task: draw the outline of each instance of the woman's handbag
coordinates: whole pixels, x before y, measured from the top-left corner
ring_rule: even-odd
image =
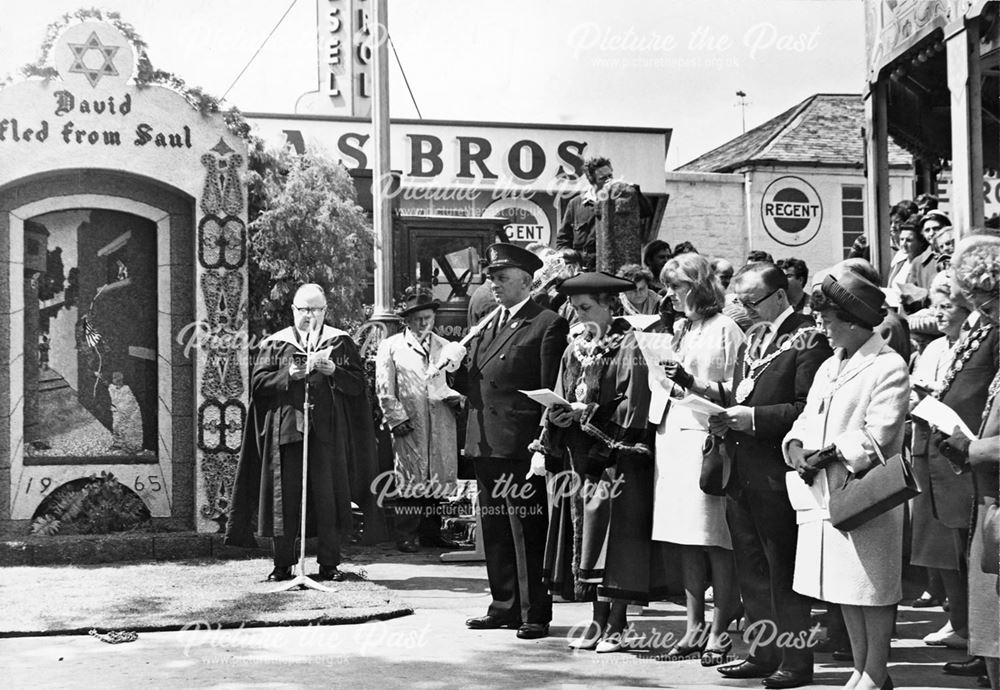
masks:
[[[703,445],[703,456],[699,486],[704,493],[715,496],[724,496],[726,487],[731,473],[731,460],[725,446],[724,439],[712,434],[708,434]]]
[[[880,463],[863,473],[855,475],[849,473],[842,486],[830,486],[829,511],[832,525],[842,531],[851,531],[919,494],[920,490],[908,462],[898,453],[886,460],[879,445],[865,429],[865,433],[871,442]]]
[[[715,496],[724,496],[731,472],[731,459],[726,449],[724,439],[709,433],[706,438],[702,450],[703,455],[699,485],[704,493]],[[725,406],[725,396],[722,384],[718,383],[720,398]]]

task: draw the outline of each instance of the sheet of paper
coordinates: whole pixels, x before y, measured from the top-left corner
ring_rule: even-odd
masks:
[[[899,309],[902,305],[901,293],[897,286],[888,286],[882,289],[882,290],[886,297],[886,305],[891,308]]]
[[[534,390],[519,390],[519,392],[525,395],[532,400],[548,408],[554,405],[565,405],[569,407],[570,403],[549,389],[536,389]]]
[[[950,435],[957,426],[968,438],[973,439],[977,437],[961,419],[954,410],[932,396],[927,396],[911,411],[912,415],[925,421],[932,426]]]
[[[724,411],[726,409],[711,401],[696,395],[689,394],[683,398],[673,400],[673,403],[687,408],[696,414],[707,417]]]
[[[332,346],[310,353],[307,357],[307,371],[313,371],[315,367],[315,362],[325,359],[329,359],[333,349]]]
[[[660,319],[659,315],[653,315],[637,314],[622,316],[621,318],[629,323],[633,328],[641,331],[655,323]]]
[[[662,361],[676,359],[672,346],[672,335],[663,333],[645,333],[636,331],[634,334],[640,350],[646,362],[648,370],[648,382],[651,391],[670,390],[673,382],[667,378],[660,363]]]
[[[796,472],[789,472],[785,474],[786,485],[789,501],[795,511],[813,511],[826,510],[828,506],[828,486],[825,471],[820,471],[816,476],[811,486],[806,484]],[[803,520],[800,515],[799,524],[806,521],[817,520],[824,518],[822,514],[812,516],[811,520]]]

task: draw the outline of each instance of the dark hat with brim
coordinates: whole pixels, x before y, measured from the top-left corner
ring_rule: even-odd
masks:
[[[510,243],[496,243],[488,247],[486,251],[486,263],[485,270],[488,272],[500,270],[506,268],[518,268],[532,275],[543,266],[542,260],[531,251]]]
[[[558,289],[559,293],[569,296],[583,294],[616,294],[636,289],[636,284],[629,280],[602,272],[584,272],[563,281]]]
[[[403,318],[414,313],[425,310],[437,310],[440,306],[440,301],[434,298],[430,293],[425,292],[421,292],[415,295],[407,295],[403,304],[398,307],[395,312],[398,317]]]
[[[839,307],[856,318],[864,325],[874,328],[881,324],[884,319],[884,313],[885,295],[880,288],[862,277],[850,271],[843,271],[837,275],[831,274],[826,276],[821,286],[821,290],[824,295]]]

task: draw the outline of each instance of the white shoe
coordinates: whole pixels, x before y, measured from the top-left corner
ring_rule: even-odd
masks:
[[[966,650],[968,646],[968,639],[959,635],[954,631],[945,636],[935,636],[929,641],[925,636],[924,640],[926,644],[936,646],[942,646],[954,649]]]
[[[923,643],[930,645],[942,645],[944,640],[955,633],[950,621],[937,631],[926,635],[923,639]]]
[[[599,646],[600,638],[594,638],[581,637],[571,640],[568,644],[568,648],[576,650],[583,650],[588,651],[596,649]]]
[[[966,637],[962,637],[954,632],[953,634],[944,639],[941,643],[944,646],[948,648],[964,651],[968,649],[969,641]]]
[[[595,651],[598,653],[609,653],[622,651],[624,649],[634,648],[637,643],[641,641],[631,626],[627,626],[623,631],[604,636],[597,645]]]
[[[597,644],[595,649],[596,653],[611,653],[620,651],[622,647],[620,636],[616,635],[613,639],[603,639]]]

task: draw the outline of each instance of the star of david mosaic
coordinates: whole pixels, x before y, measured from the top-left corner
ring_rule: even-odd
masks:
[[[85,75],[92,87],[96,87],[103,76],[118,76],[119,72],[113,63],[113,59],[119,50],[120,46],[107,46],[102,43],[96,32],[92,32],[87,40],[83,44],[67,43],[74,57],[72,65],[67,69],[71,73],[77,73]],[[88,67],[83,60],[90,50],[97,50],[103,60],[103,64],[97,68]]]

